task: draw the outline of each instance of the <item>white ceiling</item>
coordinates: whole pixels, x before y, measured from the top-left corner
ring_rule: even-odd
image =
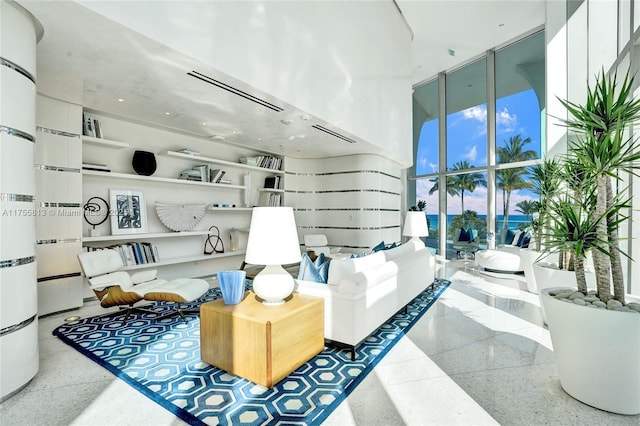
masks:
[[[185,75],[185,68],[205,73],[211,70],[196,61],[140,35],[73,2],[19,0],[21,4],[37,17],[44,27],[45,34],[37,49],[37,77],[38,91],[46,95],[82,105],[86,108],[144,123],[203,137],[224,137],[227,142],[291,156],[311,158],[360,153],[377,153],[376,147],[347,133],[342,134],[359,142],[355,144],[346,143],[316,130],[310,132],[309,125],[316,124],[331,128],[331,124],[312,117],[305,121],[298,118],[309,114],[257,90],[229,76],[222,76],[224,82],[251,94],[285,108],[286,116],[278,116],[277,121],[245,99]],[[412,56],[412,76],[414,84],[421,82],[544,24],[545,0],[460,1],[412,0],[396,0],[397,4],[413,33]],[[125,98],[125,103],[115,102],[116,98]],[[450,56],[449,49],[455,50],[455,56]],[[220,79],[221,73],[215,70],[215,75]],[[286,118],[295,118],[289,125]]]

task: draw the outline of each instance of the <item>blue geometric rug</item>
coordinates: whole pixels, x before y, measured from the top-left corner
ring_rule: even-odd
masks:
[[[436,279],[434,289],[427,289],[409,304],[407,313],[398,313],[367,338],[356,350],[356,361],[351,361],[348,350],[329,347],[270,389],[211,366],[200,360],[199,339],[199,318],[191,315],[187,324],[177,316],[156,322],[153,315],[141,314],[132,315],[125,325],[121,317],[92,317],[64,324],[52,333],[127,383],[180,418],[193,425],[258,425],[277,424],[316,425],[321,423],[356,387],[410,328],[414,325],[450,284],[448,280]],[[214,287],[197,304],[221,297],[219,289]],[[167,311],[172,308],[164,303],[155,303],[154,310]]]

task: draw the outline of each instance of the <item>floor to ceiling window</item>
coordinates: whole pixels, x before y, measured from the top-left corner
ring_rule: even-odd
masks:
[[[529,167],[539,161],[544,150],[545,62],[544,32],[540,31],[509,45],[496,49],[490,53],[452,71],[443,73],[429,82],[414,89],[414,113],[415,175],[410,177],[409,185],[415,185],[415,199],[408,200],[410,205],[416,205],[419,200],[425,200],[430,229],[429,245],[448,258],[452,258],[459,254],[452,246],[458,227],[476,230],[482,248],[486,247],[486,236],[494,236],[498,243],[503,243],[508,230],[528,228],[535,215],[537,197],[533,191]],[[439,110],[446,113],[445,123],[441,126]],[[445,88],[444,93],[439,93],[439,88]]]

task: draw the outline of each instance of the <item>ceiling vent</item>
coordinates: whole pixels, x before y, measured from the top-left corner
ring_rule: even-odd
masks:
[[[319,125],[312,125],[311,127],[343,140],[349,143],[356,143],[356,141],[343,135]]]
[[[270,109],[274,111],[279,112],[283,111],[284,109],[265,100],[259,98],[241,90],[233,87],[227,84],[198,72],[194,71],[186,73],[188,75],[205,82],[220,88],[241,97],[251,101],[264,107]]]

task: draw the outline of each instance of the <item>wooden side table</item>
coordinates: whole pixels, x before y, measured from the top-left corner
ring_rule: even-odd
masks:
[[[222,299],[201,304],[200,327],[201,359],[209,364],[267,387],[271,387],[324,349],[324,299],[293,293],[282,306],[267,306],[261,303],[253,292],[246,292],[242,302],[236,305],[225,305]]]

